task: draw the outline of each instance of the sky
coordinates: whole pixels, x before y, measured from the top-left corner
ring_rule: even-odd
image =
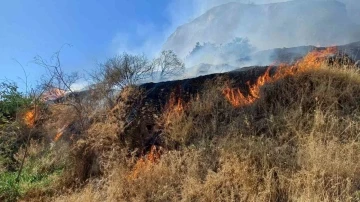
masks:
[[[28,76],[28,85],[33,88],[46,71],[33,63],[33,58],[38,55],[47,58],[63,47],[60,57],[63,69],[67,72],[77,71],[81,74],[92,71],[99,63],[112,56],[125,51],[131,53],[145,53],[150,59],[159,53],[164,42],[178,26],[190,21],[215,6],[232,1],[238,1],[246,3],[271,3],[275,1],[286,1],[284,0],[101,0],[38,0],[34,1],[24,0],[0,0],[0,80],[10,80],[16,82],[23,89],[25,85],[25,71]],[[342,0],[346,1],[359,1],[357,0]],[[71,46],[63,46],[69,43]]]
[[[65,45],[61,52],[61,59],[64,70],[68,72],[75,71],[88,71],[95,67],[97,63],[117,53],[124,51],[137,52],[141,49],[145,52],[162,46],[156,37],[152,44],[159,47],[146,47],[149,35],[155,35],[163,33],[170,26],[166,10],[168,5],[167,0],[109,0],[105,1],[89,0],[60,0],[56,1],[44,0],[29,1],[25,0],[0,0],[0,80],[8,79],[23,85],[25,78],[22,68],[17,62],[23,66],[28,76],[29,83],[34,85],[44,72],[43,68],[37,66],[32,62],[34,57],[38,55],[44,58],[48,58],[65,44],[71,44],[71,47]]]

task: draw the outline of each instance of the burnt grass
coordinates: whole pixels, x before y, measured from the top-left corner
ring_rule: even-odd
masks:
[[[164,111],[171,98],[182,101],[185,105],[208,88],[216,85],[220,90],[226,85],[231,88],[239,89],[246,97],[249,93],[249,87],[253,85],[258,79],[261,76],[270,68],[270,77],[276,72],[277,66],[250,66],[224,73],[218,73],[180,80],[168,81],[156,83],[146,83],[139,86],[142,92],[140,97],[134,102],[130,103],[130,110],[128,110],[125,124],[129,127],[124,129],[124,133],[134,133],[133,128],[141,128],[137,134],[144,134],[140,139],[144,140],[136,144],[141,148],[150,148],[152,144],[163,145],[160,139],[162,131],[154,129],[156,126],[156,117],[161,116]],[[340,46],[337,53],[329,56],[326,60],[327,66],[356,66],[356,60],[360,59],[356,52],[360,52],[360,43],[356,43],[345,46]],[[298,49],[302,49],[307,53],[312,50],[323,50],[326,48],[300,47],[296,49],[279,49],[277,53],[279,63],[289,62],[289,54],[294,58],[294,51],[299,53]],[[123,101],[117,99],[118,103]]]
[[[253,67],[248,67],[225,73],[219,73],[181,80],[169,81],[157,83],[148,83],[140,85],[140,88],[144,90],[144,95],[143,99],[145,104],[150,104],[153,106],[157,106],[157,110],[161,110],[170,99],[171,94],[175,95],[177,99],[182,99],[185,103],[198,94],[204,90],[208,81],[213,81],[217,79],[222,78],[231,81],[231,87],[238,88],[243,92],[248,93],[249,88],[248,81],[251,84],[255,83],[259,76],[263,75],[266,71],[268,67],[266,66],[255,66]]]
[[[208,81],[212,81],[216,79],[221,78],[231,81],[231,87],[240,89],[243,93],[247,94],[249,89],[248,81],[251,86],[261,75],[263,75],[269,66],[251,66],[237,69],[229,72],[210,74],[193,78],[155,83],[147,83],[140,85],[140,88],[144,90],[143,104],[155,106],[157,110],[161,110],[169,100],[172,92],[177,98],[181,98],[184,102],[188,102],[193,97],[202,91]],[[264,58],[268,58],[278,64],[290,64],[300,59],[312,51],[319,51],[324,50],[328,47],[302,46],[300,47],[286,48],[282,48],[259,52],[259,53],[253,57]],[[330,56],[327,61],[330,66],[339,64],[344,65],[355,65],[360,66],[360,42],[356,42],[349,44],[340,46],[336,46],[337,54]],[[273,66],[269,74],[273,74],[277,67]]]

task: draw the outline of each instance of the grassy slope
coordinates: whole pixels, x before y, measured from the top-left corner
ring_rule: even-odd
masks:
[[[359,122],[360,116],[360,75],[353,70],[322,68],[284,78],[261,88],[259,99],[252,105],[241,108],[234,108],[222,95],[222,84],[210,85],[203,93],[186,105],[185,111],[180,111],[169,108],[158,121],[163,128],[163,151],[159,152],[155,151],[142,160],[128,152],[135,150],[128,144],[121,144],[117,132],[121,126],[109,118],[96,122],[89,127],[86,138],[76,143],[70,154],[72,160],[62,178],[85,182],[80,186],[76,186],[67,192],[62,189],[56,195],[40,198],[45,201],[202,201],[353,201],[360,200],[360,141],[358,137],[360,130]],[[89,178],[83,173],[93,169],[98,170],[97,176]],[[41,200],[26,194],[24,200]],[[70,184],[53,182],[62,188]],[[136,133],[128,136],[136,138]]]
[[[210,88],[197,99],[192,101],[185,113],[168,112],[164,114],[165,132],[164,137],[168,148],[178,144],[177,149],[165,152],[156,163],[145,163],[138,169],[136,177],[132,177],[135,161],[125,160],[124,154],[120,154],[115,166],[101,179],[105,181],[98,189],[99,183],[96,179],[79,191],[66,196],[60,196],[57,201],[95,201],[99,200],[114,201],[286,201],[331,201],[338,200],[343,201],[360,200],[359,184],[360,180],[360,144],[358,136],[360,128],[358,121],[360,117],[360,75],[352,70],[322,68],[316,70],[285,78],[262,88],[260,99],[251,106],[240,109],[234,108],[225,100],[217,87]]]

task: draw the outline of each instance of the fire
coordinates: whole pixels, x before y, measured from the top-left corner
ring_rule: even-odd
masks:
[[[64,132],[61,132],[57,133],[54,139],[54,142],[56,142],[62,137],[63,133]]]
[[[263,75],[261,75],[253,85],[250,85],[250,82],[246,82],[249,86],[249,94],[250,95],[246,96],[237,88],[231,88],[227,86],[223,91],[223,93],[227,100],[235,107],[240,107],[252,104],[254,102],[260,97],[260,88],[266,83],[270,81],[271,81],[270,72],[270,66]]]
[[[271,81],[272,78],[270,76],[270,68],[272,67],[269,67],[264,74],[259,77],[254,85],[250,86],[249,81],[248,83],[249,87],[249,91],[252,98],[247,98],[250,99],[250,104],[254,102],[256,99],[260,98],[260,90],[261,86],[265,85],[267,82]]]
[[[35,119],[36,113],[34,109],[29,111],[28,111],[24,114],[23,119],[26,125],[31,128],[34,127],[35,123]]]
[[[139,174],[150,170],[153,165],[158,162],[161,156],[162,150],[160,146],[159,148],[154,145],[153,145],[150,150],[149,154],[139,159],[136,163],[131,174],[127,177],[130,179],[136,179],[139,175]]]
[[[170,98],[166,106],[165,105],[165,110],[169,112],[171,111],[172,112],[176,112],[174,113],[181,114],[183,112],[184,112],[185,107],[184,106],[184,101],[180,98],[176,98],[175,93],[171,93]]]
[[[271,77],[270,74],[271,66],[267,69],[263,75],[261,75],[253,85],[250,85],[250,82],[246,82],[249,86],[249,93],[246,97],[238,88],[230,88],[228,84],[222,91],[226,99],[235,107],[241,107],[249,105],[253,103],[260,98],[260,90],[262,86],[268,83],[274,82],[278,80],[288,76],[292,76],[298,73],[321,68],[326,60],[328,56],[335,54],[337,50],[335,47],[331,47],[324,50],[316,50],[309,53],[302,59],[292,65],[284,64],[280,64],[276,70],[276,71]]]
[[[317,69],[321,67],[327,59],[327,57],[332,55],[336,54],[337,50],[337,48],[335,47],[330,47],[326,49],[318,51],[313,51],[306,55],[302,60],[299,61],[294,65],[298,67],[299,71],[304,71],[313,69]]]
[[[160,125],[164,125],[165,126],[173,123],[175,121],[180,119],[178,118],[181,118],[185,111],[185,107],[186,107],[184,102],[180,97],[175,96],[175,93],[171,93],[169,101],[166,103],[164,111],[162,116]]]
[[[233,89],[229,87],[226,87],[223,91],[223,93],[227,100],[235,107],[239,107],[250,104],[252,100],[248,99],[252,97],[247,97],[242,93],[241,93],[240,89]]]

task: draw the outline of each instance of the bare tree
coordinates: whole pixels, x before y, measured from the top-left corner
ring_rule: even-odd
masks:
[[[110,88],[114,87],[118,87],[122,88],[129,85],[134,85],[143,80],[150,77],[152,72],[153,66],[148,62],[147,58],[143,55],[132,55],[125,53],[121,54],[123,55],[118,55],[109,59],[104,63],[100,65],[100,72],[103,82]]]
[[[31,104],[33,108],[34,112],[33,116],[34,118],[34,122],[32,126],[27,126],[31,128],[29,129],[31,130],[27,131],[27,135],[25,139],[25,148],[24,153],[22,159],[21,157],[20,165],[15,182],[18,183],[20,182],[21,173],[22,173],[25,161],[28,155],[28,150],[30,143],[30,141],[34,132],[34,128],[36,124],[35,120],[37,119],[38,115],[38,110],[41,103],[40,99],[46,90],[41,87],[41,89],[32,89],[29,93],[26,86],[26,95],[31,102],[32,100]],[[54,73],[44,84],[43,86],[50,86],[50,83],[53,82],[54,78]],[[22,67],[25,75],[26,78],[27,74],[24,68]],[[23,133],[22,131],[19,133]],[[18,63],[19,64],[23,66],[19,63]],[[27,81],[27,77],[26,80]],[[26,83],[27,86],[27,82]]]
[[[56,52],[51,56],[50,60],[46,60],[40,56],[36,56],[34,59],[34,63],[40,66],[45,68],[47,70],[48,78],[42,78],[47,82],[42,82],[44,86],[43,85],[43,89],[48,90],[55,88],[65,91],[73,93],[73,91],[71,87],[79,78],[78,74],[76,72],[69,74],[68,74],[63,71],[61,62],[60,58],[60,54],[61,50],[64,46],[60,49],[60,50]]]
[[[45,94],[43,93],[50,91],[54,89],[58,89],[69,92],[73,93],[71,86],[78,78],[76,73],[71,74],[67,74],[63,71],[60,59],[61,48],[59,51],[55,52],[49,60],[45,60],[40,56],[36,56],[33,62],[38,65],[45,68],[48,75],[44,75],[38,90],[33,89],[29,94],[30,98],[31,98],[34,111],[34,120],[38,115],[38,111],[40,104],[42,101],[41,97]],[[24,153],[21,159],[20,166],[15,180],[18,184],[20,182],[20,178],[24,167],[24,162],[28,155],[28,148],[34,132],[35,125],[31,126],[26,138],[25,147]],[[84,132],[84,108],[81,102],[67,102],[63,104],[71,105],[75,110],[78,115],[80,122],[81,131]],[[23,68],[26,77],[28,76]]]
[[[58,89],[69,93],[67,94],[63,100],[62,104],[72,106],[79,117],[80,129],[83,133],[85,130],[85,124],[87,115],[88,115],[84,105],[80,93],[75,93],[71,87],[75,82],[79,80],[79,77],[77,73],[72,73],[68,74],[63,70],[60,58],[61,48],[59,51],[55,52],[49,60],[45,60],[40,56],[36,56],[34,59],[34,63],[40,66],[45,68],[47,71],[48,77],[44,76],[41,84],[41,89],[43,89],[42,95],[45,92],[51,91],[54,89]]]
[[[176,76],[180,75],[184,72],[185,68],[184,64],[177,56],[172,50],[165,50],[167,51],[162,51],[160,56],[154,60],[155,71],[161,72],[160,73],[160,78],[164,79],[172,76]]]

